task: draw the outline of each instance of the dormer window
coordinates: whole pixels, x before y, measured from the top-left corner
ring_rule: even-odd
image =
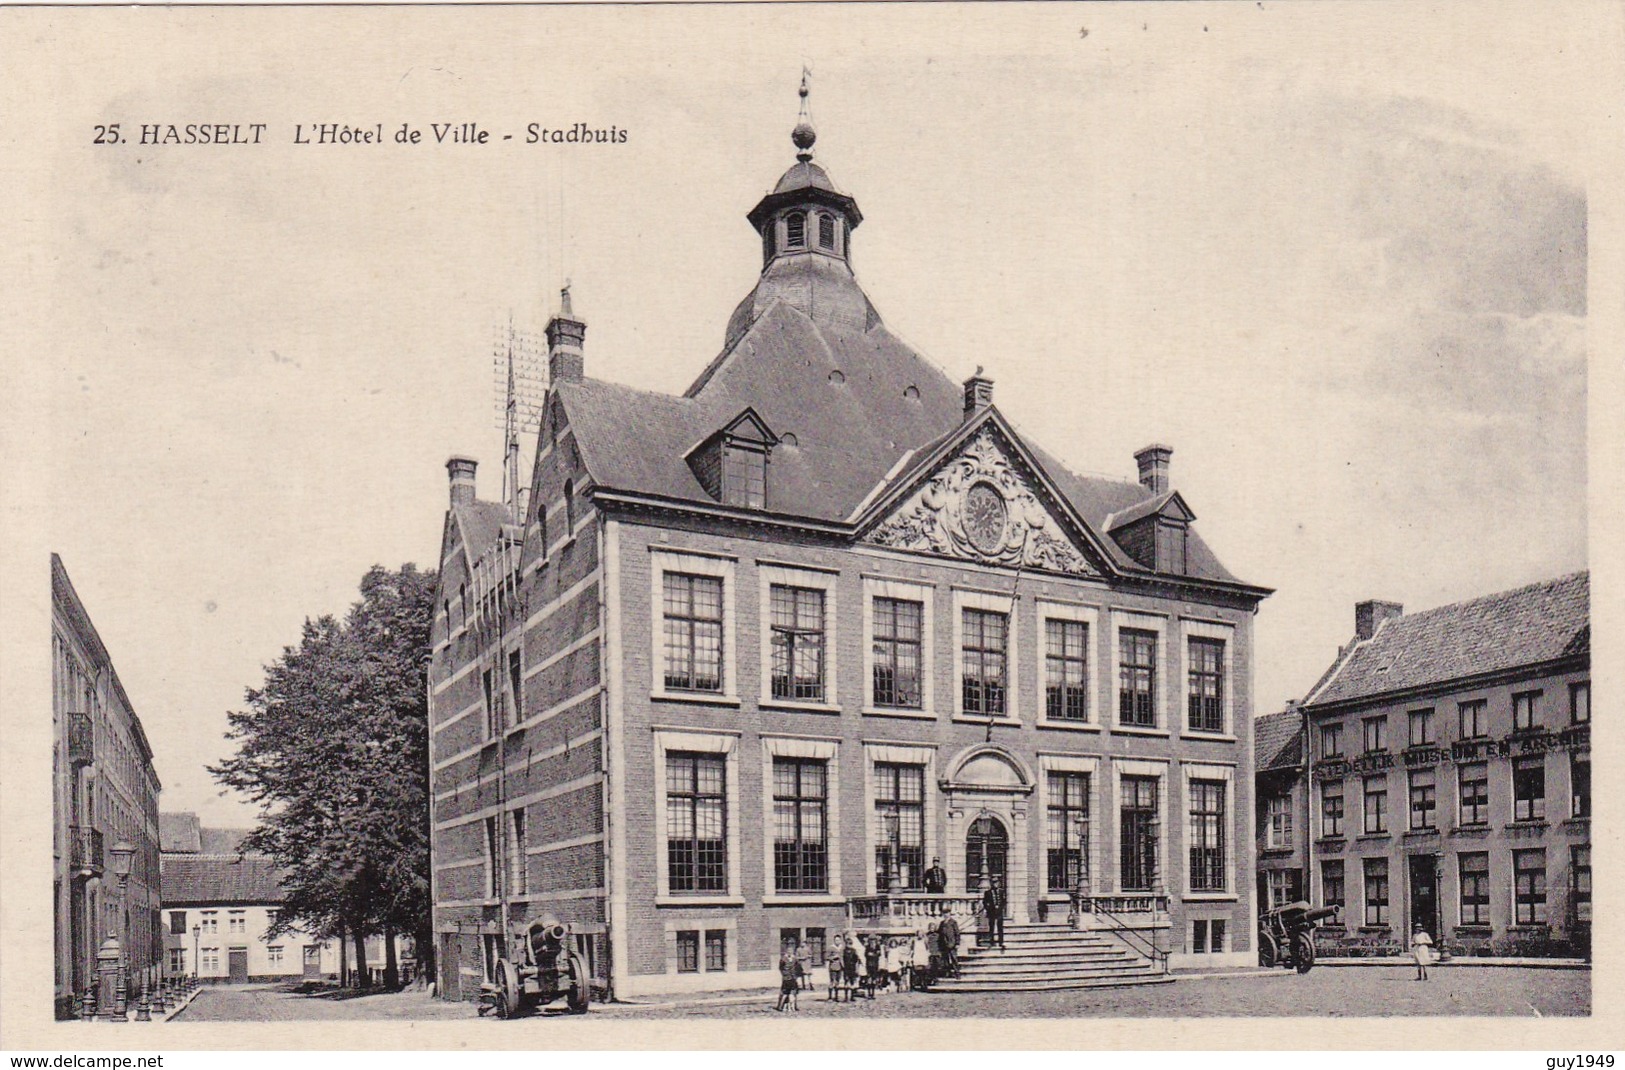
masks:
[[[834,251],[836,247],[836,231],[834,217],[827,213],[820,213],[818,217],[818,237],[820,248],[827,250]]]
[[[730,441],[724,447],[723,484],[723,504],[745,508],[760,509],[765,507],[765,485],[766,451],[762,446]]]
[[[792,249],[806,248],[806,216],[804,212],[791,212],[786,218],[786,247]]]
[[[747,408],[727,424],[690,450],[686,458],[696,479],[709,495],[724,505],[747,509],[766,509],[767,464],[771,450],[778,440],[752,409]]]

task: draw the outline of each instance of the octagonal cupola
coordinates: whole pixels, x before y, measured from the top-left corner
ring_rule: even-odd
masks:
[[[762,237],[764,271],[779,258],[816,256],[829,257],[848,264],[851,232],[863,219],[855,200],[837,189],[825,169],[813,160],[813,147],[817,136],[810,117],[808,77],[804,71],[799,93],[802,108],[791,139],[797,150],[796,161],[783,175],[773,190],[752,209],[747,218]]]

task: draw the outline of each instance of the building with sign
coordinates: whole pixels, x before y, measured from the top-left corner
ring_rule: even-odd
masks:
[[[1399,605],[1372,600],[1356,606],[1356,634],[1301,705],[1310,731],[1311,802],[1317,823],[1308,850],[1316,898],[1343,904],[1347,938],[1404,944],[1414,923],[1464,950],[1535,954],[1589,948],[1592,907],[1589,631],[1589,573],[1580,573],[1407,616]]]
[[[129,978],[139,978],[158,961],[159,852],[158,797],[161,788],[142,724],[121,684],[110,655],[57,554],[51,554],[52,626],[53,821],[56,1008],[65,1017],[97,987],[97,955],[109,937],[115,938]],[[97,1009],[108,1010],[105,981],[96,992]]]
[[[566,302],[547,328],[551,380],[528,494],[508,504],[478,500],[472,459],[452,459],[431,670],[434,916],[443,994],[472,999],[520,922],[547,912],[567,923],[599,982],[622,994],[767,984],[782,945],[800,944],[820,963],[833,935],[943,905],[968,913],[993,878],[1007,885],[1012,924],[1062,924],[1075,895],[1094,925],[1140,928],[1178,962],[1244,962],[1253,958],[1252,617],[1269,590],[1237,580],[1215,558],[1170,476],[1171,449],[1151,445],[1137,454],[1138,480],[1084,477],[1013,429],[981,369],[957,385],[889,330],[851,272],[851,247],[863,214],[813,158],[811,124],[795,128],[796,160],[747,216],[763,258],[760,278],[727,323],[722,348],[681,396],[652,393],[585,375],[584,326]],[[935,858],[949,874],[948,892],[931,899],[923,881]]]

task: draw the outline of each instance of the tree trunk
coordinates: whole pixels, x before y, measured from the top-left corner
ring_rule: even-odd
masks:
[[[351,934],[356,954],[356,979],[353,987],[360,989],[366,989],[370,987],[370,972],[368,964],[366,946],[366,935],[358,928],[351,928]]]
[[[338,980],[340,988],[345,988],[349,987],[348,931],[345,927],[341,926],[338,933],[338,943],[339,959]]]
[[[386,926],[383,933],[385,955],[384,978],[384,987],[392,991],[400,988],[399,977],[399,968],[394,931]]]

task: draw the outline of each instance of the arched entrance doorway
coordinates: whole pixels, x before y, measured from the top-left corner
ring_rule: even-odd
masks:
[[[966,893],[980,893],[984,887],[983,880],[995,877],[1008,889],[1007,863],[1010,838],[1003,825],[991,815],[983,814],[972,822],[965,839],[966,865]]]

